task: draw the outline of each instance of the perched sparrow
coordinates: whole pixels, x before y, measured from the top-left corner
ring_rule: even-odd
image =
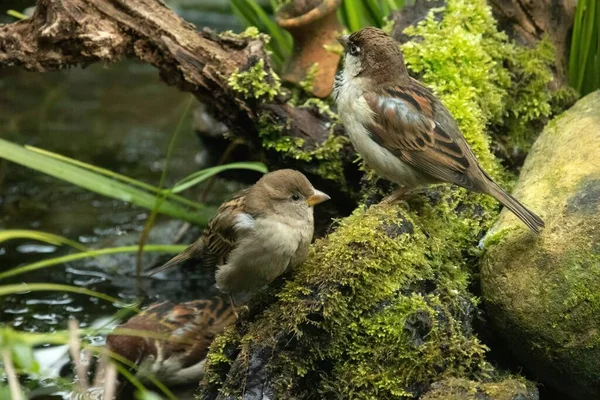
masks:
[[[280,275],[302,263],[307,256],[314,229],[313,206],[329,199],[328,195],[315,189],[306,177],[300,172],[288,169],[266,173],[255,185],[238,193],[230,200],[222,204],[199,239],[178,255],[151,273],[151,275],[187,260],[194,260],[203,267],[216,268],[216,287],[231,296],[235,294],[251,294],[271,282]]]
[[[116,328],[139,331],[139,336],[128,336],[127,332],[110,334],[105,341],[107,349],[129,360],[138,366],[137,376],[147,382],[146,374],[151,374],[165,384],[171,386],[198,383],[204,373],[205,358],[209,347],[215,336],[236,320],[232,308],[225,305],[220,298],[210,300],[199,300],[177,304],[169,302],[154,303],[145,310]],[[159,339],[155,336],[165,337]]]
[[[460,131],[456,122],[444,105],[423,85],[409,76],[398,42],[379,29],[368,27],[349,35],[344,35],[338,38],[345,50],[343,68],[336,78],[334,94],[339,114],[353,144],[368,165],[381,176],[402,186],[391,197],[395,199],[401,196],[410,188],[434,183],[449,182],[473,191],[485,193],[494,197],[511,211],[536,233],[544,226],[543,221],[495,183],[481,167]]]

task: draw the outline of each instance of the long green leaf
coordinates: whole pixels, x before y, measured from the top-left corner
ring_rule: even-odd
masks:
[[[11,9],[6,11],[7,15],[11,16],[20,20],[23,20],[28,19],[28,16],[22,13]]]
[[[227,170],[240,169],[252,170],[264,173],[268,172],[267,168],[263,163],[257,162],[237,162],[208,168],[194,173],[184,178],[175,184],[170,190],[174,193],[179,193],[193,186],[198,184],[211,177]]]
[[[59,160],[45,156],[5,140],[0,139],[0,157],[71,183],[94,192],[110,197],[115,198],[138,205],[147,209],[152,209],[155,203],[155,196],[149,193],[123,183]],[[191,211],[167,199],[159,208],[160,212],[169,216],[200,224],[206,224],[208,220],[214,213],[213,209],[206,207],[197,210]]]
[[[75,165],[84,169],[92,171],[110,178],[118,180],[149,191],[155,194],[160,194],[177,201],[185,205],[197,209],[205,208],[203,204],[199,203],[177,195],[170,193],[166,190],[162,190],[157,187],[121,174],[115,172],[104,168],[73,159],[63,155],[31,146],[25,145],[25,149],[71,164]]]
[[[166,197],[162,192],[161,195],[155,197],[155,203],[144,225],[138,244],[138,249],[136,259],[136,275],[138,279],[136,281],[136,292],[139,292],[140,286],[140,279],[142,271],[142,258],[144,247],[161,206],[165,200]],[[185,122],[188,116],[195,99],[193,95],[189,94],[187,100],[184,104],[183,110],[178,120],[177,124],[169,141],[165,162],[160,178],[159,187],[162,190],[164,186],[177,140],[183,128]]]
[[[51,291],[68,292],[82,294],[94,297],[113,303],[121,303],[121,300],[108,295],[85,288],[62,284],[40,283],[22,283],[22,284],[0,285],[0,296],[4,296],[14,294],[24,294],[29,292],[46,291]]]
[[[3,279],[40,269],[82,259],[95,257],[103,255],[107,255],[123,253],[129,253],[136,252],[139,246],[124,246],[122,247],[108,248],[67,255],[48,259],[17,267],[0,273],[0,279]],[[187,247],[184,245],[145,245],[145,252],[177,253],[182,251]]]
[[[600,88],[600,4],[595,0],[579,0],[577,5],[573,31],[571,41],[571,51],[569,61],[569,82],[582,96],[596,89]]]
[[[88,248],[76,242],[64,237],[50,233],[32,230],[5,230],[0,232],[0,243],[10,240],[19,239],[32,239],[52,244],[58,246],[67,245],[81,251],[88,251]]]

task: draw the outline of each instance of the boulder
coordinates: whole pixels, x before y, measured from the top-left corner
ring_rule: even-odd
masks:
[[[503,210],[499,219],[484,240],[485,253],[481,273],[482,290],[489,318],[494,328],[521,363],[545,383],[576,399],[600,399],[600,90],[583,98],[570,109],[549,123],[534,145],[526,161],[514,194],[543,218],[547,225],[539,237],[531,233],[509,211]]]

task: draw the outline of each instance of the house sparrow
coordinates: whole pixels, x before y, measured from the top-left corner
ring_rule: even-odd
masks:
[[[537,234],[544,225],[543,221],[495,183],[487,173],[482,169],[451,114],[441,102],[419,82],[409,76],[399,45],[395,40],[380,29],[368,27],[349,35],[339,36],[338,41],[343,45],[345,52],[343,68],[338,74],[334,86],[334,95],[340,117],[354,146],[369,166],[381,176],[402,186],[387,200],[400,198],[408,189],[433,183],[448,182],[476,192],[481,192],[492,196],[509,209]]]
[[[146,309],[115,329],[120,330],[139,331],[139,336],[126,335],[128,332],[109,334],[106,340],[107,349],[122,356],[138,366],[137,377],[147,383],[147,374],[152,374],[160,381],[169,386],[192,384],[197,384],[204,374],[205,358],[209,347],[216,335],[222,333],[225,328],[236,321],[234,311],[219,298],[208,300],[198,300],[176,304],[167,301],[151,305]]]
[[[239,192],[228,201],[222,204],[199,239],[178,255],[149,274],[151,275],[187,260],[194,260],[201,266],[207,268],[216,268],[216,285],[219,290],[230,295],[233,304],[235,305],[232,295],[253,293],[303,262],[307,256],[314,230],[313,206],[330,199],[328,195],[314,188],[307,178],[300,172],[289,169],[284,169],[265,174],[255,185]]]

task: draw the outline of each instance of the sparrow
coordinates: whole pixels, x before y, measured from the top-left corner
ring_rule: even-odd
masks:
[[[403,196],[409,189],[436,183],[448,182],[472,191],[484,193],[493,197],[515,214],[533,231],[538,233],[544,225],[543,220],[501,188],[481,167],[450,112],[432,93],[418,81],[409,76],[398,42],[380,29],[368,27],[349,35],[343,35],[337,38],[344,48],[343,68],[337,74],[334,85],[334,97],[340,117],[356,150],[370,167],[380,176],[401,186],[386,201],[393,201]]]
[[[215,268],[216,288],[228,294],[234,306],[236,305],[232,296],[236,294],[250,295],[300,264],[306,259],[314,232],[313,206],[330,199],[328,195],[316,189],[302,173],[289,169],[283,169],[265,174],[256,184],[235,194],[232,198],[221,205],[198,240],[165,264],[150,273],[152,275],[188,260],[192,260],[203,268]]]
[[[232,308],[224,303],[221,298],[205,299],[176,304],[168,301],[151,304],[148,308],[117,327],[116,332],[107,335],[105,348],[129,360],[137,366],[136,376],[144,382],[148,382],[147,375],[151,374],[167,386],[197,384],[203,376],[205,360],[209,347],[215,336],[223,332],[226,327],[235,322],[236,318]],[[123,329],[140,332],[135,336],[126,334],[134,332],[117,332]]]

